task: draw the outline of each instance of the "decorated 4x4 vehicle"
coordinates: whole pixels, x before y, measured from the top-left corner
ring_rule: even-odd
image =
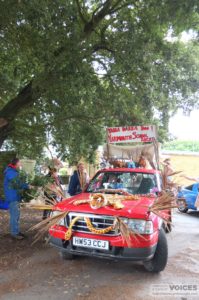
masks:
[[[167,263],[168,254],[167,241],[165,233],[165,223],[170,225],[171,219],[171,209],[173,205],[174,198],[172,193],[161,191],[162,181],[160,171],[137,168],[110,168],[98,171],[85,190],[81,193],[56,204],[53,208],[51,219],[58,220],[49,230],[50,238],[50,243],[57,248],[65,259],[71,259],[78,255],[82,255],[120,260],[138,261],[142,261],[147,271],[154,272],[158,272],[163,271]]]

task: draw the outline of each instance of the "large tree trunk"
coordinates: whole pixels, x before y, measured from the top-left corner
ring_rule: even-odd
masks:
[[[0,112],[0,148],[1,148],[4,142],[9,136],[9,135],[13,129],[13,125],[12,124],[16,117],[19,112],[24,108],[30,105],[34,102],[33,95],[32,86],[32,82],[29,82],[19,93],[18,95],[6,104]]]

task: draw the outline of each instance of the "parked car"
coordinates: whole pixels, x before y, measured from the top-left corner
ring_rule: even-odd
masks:
[[[161,180],[159,171],[155,170],[141,169],[115,168],[117,169],[105,169],[98,172],[90,182],[84,192],[68,199],[56,205],[52,214],[56,215],[57,210],[69,212],[67,216],[61,221],[59,225],[52,226],[49,231],[50,237],[50,243],[57,248],[65,259],[71,259],[78,255],[83,256],[89,256],[119,260],[142,261],[146,270],[152,272],[158,272],[163,271],[167,263],[168,253],[167,242],[164,225],[161,218],[147,210],[151,206],[157,197],[156,193],[161,190]],[[94,209],[87,203],[80,205],[74,205],[74,202],[81,199],[89,200],[89,196],[102,191],[106,185],[107,194],[117,193],[117,188],[120,195],[121,191],[140,196],[137,201],[123,201],[124,207],[119,210],[109,206],[105,206],[98,209]],[[131,246],[129,246],[123,238],[119,230],[116,228],[104,234],[95,234],[90,231],[84,218],[89,218],[93,226],[98,229],[103,229],[109,226],[113,225],[115,217],[119,216],[127,225],[129,229],[137,231],[138,235],[131,237]],[[72,221],[78,216],[82,218],[76,222],[72,228],[72,236],[69,240],[65,240],[65,236]],[[162,213],[171,221],[171,210]]]
[[[199,185],[198,183],[194,183],[196,184],[193,184],[184,188],[180,189],[178,193],[178,201],[177,199],[178,204],[178,208],[180,212],[186,213],[189,209],[196,210],[197,210],[197,206],[196,208],[195,204],[197,197],[199,189]]]

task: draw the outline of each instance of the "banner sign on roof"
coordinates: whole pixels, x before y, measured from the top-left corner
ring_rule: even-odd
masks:
[[[156,126],[152,125],[148,125],[150,126],[136,126],[116,127],[111,127],[107,128],[107,142],[110,143],[120,143],[145,142],[153,142],[157,135],[156,134]]]

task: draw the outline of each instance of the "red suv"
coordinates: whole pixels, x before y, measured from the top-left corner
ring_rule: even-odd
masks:
[[[163,271],[167,263],[168,251],[164,225],[162,219],[147,209],[152,205],[161,189],[161,176],[158,170],[117,168],[115,169],[105,169],[98,171],[87,187],[84,192],[61,202],[55,206],[52,214],[56,215],[58,210],[62,212],[67,211],[68,213],[65,218],[60,221],[60,223],[50,228],[50,241],[52,245],[58,248],[65,259],[70,259],[77,255],[83,255],[117,260],[142,261],[147,271],[154,272],[158,272]],[[135,199],[122,201],[122,207],[118,209],[108,205],[96,209],[89,204],[90,197],[98,193],[103,193],[103,195],[117,194],[122,195],[126,194],[135,195]],[[120,229],[114,226],[115,217],[119,217],[127,226],[130,231],[138,233],[130,236],[130,245],[126,241],[121,234]],[[65,238],[68,230],[69,238]],[[89,228],[95,228],[97,233]],[[111,230],[104,230],[109,227]],[[169,210],[169,216],[171,215]]]

